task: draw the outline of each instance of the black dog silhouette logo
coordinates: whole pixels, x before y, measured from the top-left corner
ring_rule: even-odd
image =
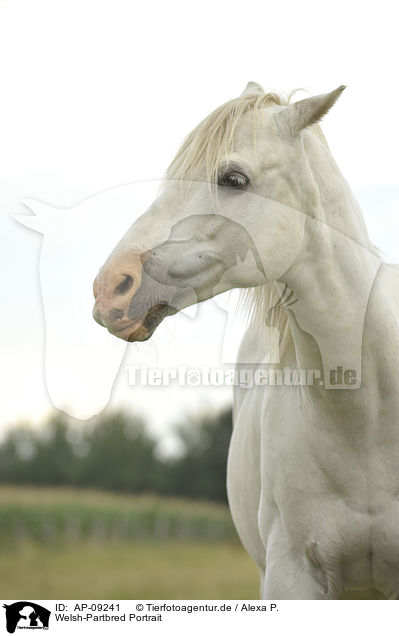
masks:
[[[35,603],[28,601],[20,601],[9,605],[5,604],[3,606],[6,611],[6,627],[8,632],[13,634],[17,628],[22,629],[48,629],[49,621],[51,612],[47,609]]]

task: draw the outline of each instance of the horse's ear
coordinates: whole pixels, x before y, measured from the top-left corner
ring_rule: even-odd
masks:
[[[324,115],[328,112],[338,99],[346,86],[342,85],[332,92],[304,99],[293,104],[276,114],[276,121],[279,129],[283,132],[295,135],[303,129],[319,122]]]
[[[243,92],[242,91],[241,97],[249,95],[257,94],[259,95],[264,94],[264,90],[261,85],[256,82],[250,81],[247,85]]]

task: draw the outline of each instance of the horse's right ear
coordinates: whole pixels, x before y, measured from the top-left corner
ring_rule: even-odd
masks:
[[[303,129],[319,122],[324,115],[328,112],[338,99],[346,86],[342,85],[330,93],[318,95],[301,100],[285,108],[276,114],[275,118],[277,126],[281,132],[291,135],[296,135]]]

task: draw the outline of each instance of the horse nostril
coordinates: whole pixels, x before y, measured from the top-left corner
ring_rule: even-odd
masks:
[[[108,319],[110,322],[114,322],[124,317],[124,311],[119,309],[114,309],[108,312]]]
[[[133,278],[129,275],[123,275],[125,276],[124,280],[115,287],[114,292],[115,295],[122,295],[126,293],[130,290],[133,285]]]

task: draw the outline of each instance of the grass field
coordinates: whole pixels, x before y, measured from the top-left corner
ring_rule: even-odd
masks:
[[[227,507],[203,502],[191,502],[153,497],[132,497],[85,491],[0,487],[0,598],[75,599],[235,599],[258,598],[258,571],[236,538]]]

